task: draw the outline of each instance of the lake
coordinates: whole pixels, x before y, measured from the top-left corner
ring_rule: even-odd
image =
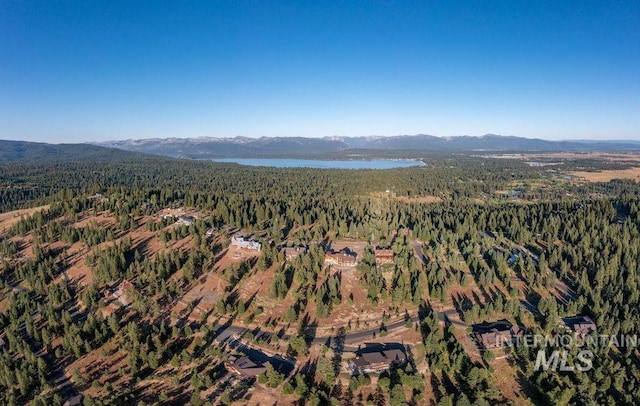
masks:
[[[425,165],[422,161],[405,159],[394,160],[388,159],[356,160],[327,160],[305,159],[275,158],[217,158],[211,160],[215,162],[234,163],[250,166],[257,166],[283,168],[307,168],[330,169],[383,169],[402,168]]]

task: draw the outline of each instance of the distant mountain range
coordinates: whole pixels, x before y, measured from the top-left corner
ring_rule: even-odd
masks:
[[[20,141],[10,141],[0,140],[0,163],[17,162],[25,163],[78,162],[86,161],[101,162],[126,159],[150,159],[149,154],[178,158],[199,159],[222,158],[279,157],[332,158],[404,158],[446,153],[479,153],[540,152],[640,151],[640,141],[552,141],[511,136],[486,135],[479,137],[468,136],[448,137],[439,137],[428,135],[406,136],[335,137],[313,138],[296,137],[250,138],[243,137],[227,138],[180,138],[128,140],[104,142],[91,144],[51,144]]]
[[[199,138],[158,138],[102,142],[95,145],[166,156],[199,159],[222,157],[284,157],[313,156],[382,155],[401,151],[403,156],[431,153],[456,152],[506,152],[615,151],[640,150],[640,141],[553,141],[512,136],[486,135],[478,137],[470,136],[442,137],[422,135],[352,137],[342,137],[306,138],[302,137],[220,138],[203,137]]]

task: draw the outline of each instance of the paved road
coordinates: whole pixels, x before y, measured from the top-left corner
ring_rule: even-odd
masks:
[[[250,357],[255,362],[261,362],[259,363],[269,362],[279,371],[287,374],[295,368],[296,363],[295,359],[291,359],[276,355],[271,356],[260,349],[260,348],[252,346],[243,342],[238,336],[232,335],[227,343],[233,348]]]
[[[291,334],[285,334],[279,335],[275,332],[267,331],[230,324],[226,325],[222,325],[214,325],[213,327],[217,330],[216,341],[221,342],[226,342],[233,339],[234,335],[242,335],[247,332],[258,332],[262,335],[270,336],[277,335],[284,340],[290,340]],[[370,329],[356,332],[348,333],[344,336],[344,344],[351,344],[372,338],[380,333],[380,327]],[[386,332],[391,332],[405,327],[407,320],[411,320],[412,324],[419,321],[419,316],[415,315],[406,320],[401,320],[385,325]],[[313,344],[327,344],[331,347],[335,346],[336,336],[308,336]]]
[[[374,328],[372,329],[345,334],[344,343],[352,343],[361,341],[367,339],[372,339],[375,332],[376,336],[380,333],[380,328]],[[412,323],[415,323],[419,321],[419,316],[415,315],[406,320],[400,320],[396,322],[390,324],[386,324],[385,328],[387,332],[391,332],[401,328],[405,328],[407,320],[411,320]],[[332,340],[332,336],[316,337],[313,340],[314,343],[325,343],[329,340]]]
[[[412,245],[414,252],[414,256],[423,264],[425,264],[425,259],[424,254],[422,248],[423,242],[417,240],[412,243]]]

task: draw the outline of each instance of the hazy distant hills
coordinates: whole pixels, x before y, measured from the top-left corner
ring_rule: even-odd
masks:
[[[95,144],[108,147],[140,152],[177,157],[195,158],[234,157],[319,155],[334,153],[350,149],[350,145],[343,141],[326,138],[282,137],[269,138],[265,137],[256,139],[241,137],[233,138],[189,138],[183,139],[179,138],[130,140],[106,142]]]
[[[541,152],[568,151],[607,151],[640,150],[640,141],[552,141],[511,136],[488,135],[477,137],[470,136],[442,137],[427,135],[401,135],[403,136],[337,137],[312,138],[296,137],[276,137],[248,138],[244,137],[226,138],[180,138],[128,140],[104,142],[97,145],[133,151],[176,157],[183,157],[196,159],[222,157],[312,156],[348,155],[350,153],[386,155],[394,151],[403,151],[403,155],[414,154],[453,152]]]

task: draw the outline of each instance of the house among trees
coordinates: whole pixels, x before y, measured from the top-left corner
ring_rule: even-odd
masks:
[[[379,373],[396,366],[401,366],[407,362],[407,357],[405,352],[400,344],[392,346],[397,348],[389,348],[386,343],[381,345],[376,345],[370,348],[366,348],[360,351],[355,358],[349,361],[348,365],[354,375],[361,373]]]
[[[182,216],[178,216],[176,223],[177,224],[188,226],[194,224],[195,220],[196,219],[192,216],[184,216],[180,215]]]
[[[128,292],[134,289],[133,284],[127,280],[123,280],[117,287],[113,288],[105,288],[103,291],[103,297],[107,298],[111,297],[115,301],[117,301],[121,305],[125,307],[129,306],[131,303],[131,299]]]
[[[298,246],[296,247],[287,247],[283,248],[283,251],[285,255],[286,260],[290,261],[307,252],[307,248]]]
[[[102,203],[107,203],[109,202],[109,198],[105,197],[100,193],[96,193],[96,194],[87,198],[89,200],[98,200]]]
[[[584,337],[588,335],[597,331],[596,325],[590,317],[583,315],[570,318],[566,318],[562,320],[567,327],[573,332],[575,336],[580,337]]]
[[[375,251],[375,255],[376,263],[377,265],[392,264],[394,259],[394,253],[392,249],[386,249],[376,248]]]
[[[355,266],[357,262],[357,255],[353,252],[347,248],[345,248],[337,252],[330,250],[325,253],[325,263],[341,266]]]
[[[244,249],[248,250],[261,251],[261,244],[258,242],[250,239],[246,239],[243,237],[235,237],[235,236],[231,238],[231,245],[236,247],[239,249]]]
[[[263,364],[254,362],[247,356],[240,356],[242,357],[235,358],[231,357],[228,363],[226,363],[227,368],[232,372],[238,375],[248,377],[254,377],[259,375],[265,372],[267,368]]]
[[[504,347],[511,343],[519,336],[523,335],[523,330],[517,326],[515,326],[505,320],[489,324],[490,325],[482,324],[473,326],[473,328],[476,333],[479,344],[485,349],[500,348]]]
[[[516,263],[520,255],[520,251],[518,250],[513,251],[507,260],[508,265],[511,266]]]

